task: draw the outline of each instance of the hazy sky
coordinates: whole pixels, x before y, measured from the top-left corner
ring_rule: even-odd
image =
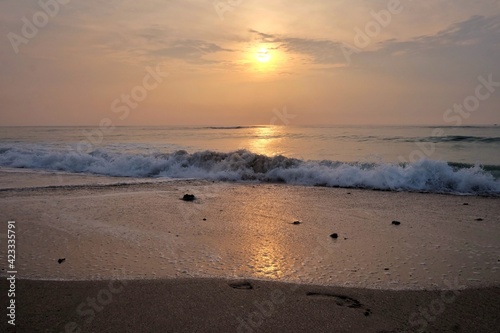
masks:
[[[88,0],[84,1],[68,0],[0,0],[0,125],[98,125],[102,122],[117,125],[224,125],[286,123],[296,125],[319,124],[435,124],[440,125],[500,123],[500,0],[494,0],[306,0]]]

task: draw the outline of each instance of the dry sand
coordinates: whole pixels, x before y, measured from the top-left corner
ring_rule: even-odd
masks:
[[[77,282],[47,281],[19,281],[17,332],[279,332],[365,332],[382,333],[419,332],[421,328],[428,332],[497,332],[500,326],[499,311],[500,288],[470,289],[457,292],[427,291],[399,291],[328,287],[258,281],[251,281],[252,289],[233,289],[228,281],[212,279],[172,279],[164,280],[116,282],[100,281]],[[1,280],[0,287],[5,291],[5,281]]]
[[[2,170],[0,174],[0,221],[15,220],[17,230],[18,332],[65,332],[65,323],[74,321],[83,332],[211,332],[251,332],[415,332],[424,327],[434,332],[498,332],[500,269],[500,198],[493,198],[293,186],[277,184],[236,184],[189,180],[169,181],[84,176]],[[99,296],[105,304],[93,317],[88,312],[87,299]],[[273,290],[281,290],[285,301],[272,303],[273,310],[260,310],[256,303],[271,305]],[[228,285],[228,280],[250,280],[254,289],[235,289]],[[184,193],[196,194],[194,203],[180,200]],[[0,260],[6,263],[6,246],[1,246]],[[109,283],[110,278],[127,282],[117,293],[121,282]],[[336,240],[330,238],[330,233],[339,233]],[[2,290],[6,290],[6,281],[2,278]],[[393,219],[402,222],[397,226],[392,224]],[[58,258],[66,259],[61,265]]]

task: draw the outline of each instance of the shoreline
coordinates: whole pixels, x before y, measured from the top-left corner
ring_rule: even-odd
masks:
[[[111,176],[98,174],[84,173],[74,173],[41,169],[13,168],[0,166],[0,192],[17,191],[28,191],[48,189],[92,188],[97,189],[109,186],[124,187],[129,186],[152,185],[165,183],[178,184],[188,183],[211,184],[225,184],[237,186],[273,185],[307,188],[315,188],[338,189],[357,191],[367,191],[397,193],[422,194],[463,197],[500,198],[500,194],[477,194],[445,192],[437,192],[413,190],[401,190],[383,189],[364,187],[353,187],[318,185],[308,185],[271,181],[267,182],[257,181],[242,181],[198,179],[196,178],[136,177]],[[6,180],[6,175],[12,176],[13,180]],[[13,183],[19,184],[18,186],[7,187]]]
[[[446,192],[435,192],[419,190],[402,190],[384,189],[364,187],[352,187],[320,185],[299,184],[276,181],[269,181],[247,180],[249,181],[188,178],[113,176],[81,172],[70,172],[41,169],[16,168],[0,166],[0,192],[32,191],[48,189],[76,189],[102,189],[108,187],[120,187],[150,185],[170,184],[175,185],[208,185],[215,184],[233,186],[279,186],[296,188],[325,189],[370,192],[378,192],[398,194],[422,194],[436,196],[443,196],[469,198],[500,198],[500,195],[490,194],[477,194]]]
[[[39,279],[88,280],[112,278],[117,270],[126,271],[128,279],[201,278],[245,278],[300,283],[383,289],[415,290],[448,288],[443,281],[459,277],[465,287],[482,287],[500,284],[498,253],[500,253],[500,206],[496,197],[459,196],[268,184],[237,184],[192,180],[143,183],[115,186],[123,180],[104,177],[66,178],[66,184],[53,183],[58,177],[54,174],[43,176],[22,172],[10,178],[0,171],[0,188],[15,182],[19,189],[0,191],[0,220],[14,220],[21,233],[18,239],[18,266],[24,278]],[[187,193],[194,193],[197,199],[192,203],[180,200]],[[51,187],[39,187],[26,190],[34,181]],[[331,233],[339,233],[339,239],[330,238]],[[1,248],[0,255],[3,259],[6,249]],[[66,258],[65,263],[57,264],[60,258]],[[396,219],[402,225],[391,225]]]

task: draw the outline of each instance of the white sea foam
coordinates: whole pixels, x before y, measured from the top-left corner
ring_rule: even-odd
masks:
[[[69,172],[90,173],[112,176],[145,177],[190,178],[236,181],[282,182],[292,184],[364,188],[384,190],[417,191],[444,193],[484,195],[500,195],[500,182],[480,166],[452,166],[446,162],[424,159],[407,165],[384,163],[380,164],[346,163],[330,161],[307,161],[279,156],[271,157],[255,154],[245,149],[227,153],[204,151],[190,154],[182,150],[167,154],[158,153],[140,154],[121,153],[100,148],[90,153],[80,153],[75,150],[71,151],[56,150],[34,145],[36,146],[0,146],[0,166],[37,169],[58,170]]]

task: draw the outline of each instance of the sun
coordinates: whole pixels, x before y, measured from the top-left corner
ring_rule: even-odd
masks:
[[[265,63],[270,61],[271,59],[271,54],[270,54],[268,49],[266,48],[260,48],[256,55],[257,60],[260,62]]]
[[[269,43],[263,44],[249,43],[242,53],[242,59],[237,61],[239,62],[248,74],[257,79],[265,79],[273,77],[276,75],[280,75],[280,71],[287,62],[287,55],[280,49],[279,45]]]

